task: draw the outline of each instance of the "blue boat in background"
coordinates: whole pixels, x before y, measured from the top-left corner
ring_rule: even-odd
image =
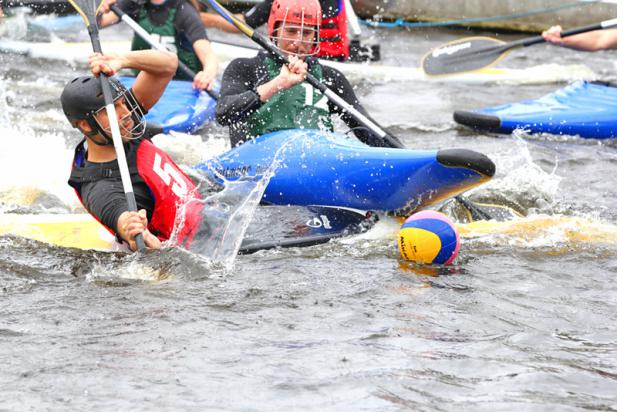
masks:
[[[585,138],[604,139],[617,137],[617,86],[601,82],[588,82],[580,81],[537,99],[469,111],[455,111],[454,120],[458,123],[479,130],[508,134],[517,129],[522,129],[532,134],[547,133],[557,135],[570,135]]]
[[[264,203],[278,204],[335,206],[366,210],[390,212],[401,215],[407,215],[417,209],[438,203],[489,180],[494,175],[495,166],[489,157],[467,149],[416,150],[370,147],[349,136],[328,132],[295,129],[275,132],[260,136],[196,167],[209,177],[218,180],[234,180],[247,176],[262,176],[273,173],[263,198]]]
[[[155,123],[163,128],[164,134],[172,131],[189,133],[193,133],[215,118],[216,101],[206,92],[193,89],[192,82],[180,80],[172,80],[167,87],[164,93],[158,102],[150,110],[146,115],[146,120],[151,123]],[[119,79],[123,84],[129,88],[133,85],[135,78],[126,76],[120,76]]]

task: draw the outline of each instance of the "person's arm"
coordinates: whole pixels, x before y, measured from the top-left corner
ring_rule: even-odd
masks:
[[[258,58],[239,58],[231,61],[225,70],[222,77],[220,94],[216,109],[216,117],[218,122],[223,126],[227,126],[244,121],[249,116],[261,107],[262,103],[258,95],[255,90],[259,81],[260,76],[267,77],[267,71],[264,66],[260,71]]]
[[[197,57],[201,63],[202,69],[196,75],[193,82],[193,86],[197,89],[202,89],[212,90],[218,70],[218,60],[212,48],[207,36],[206,31],[200,19],[198,12],[186,2],[182,2],[178,9],[174,24],[176,31],[190,42]]]
[[[308,71],[308,67],[307,63],[299,59],[295,56],[289,56],[290,65],[283,65],[278,76],[264,84],[257,87],[256,90],[261,102],[265,102],[279,92],[290,88],[304,81]]]
[[[264,0],[263,2],[259,3],[243,14],[234,14],[234,16],[251,27],[256,28],[266,23],[268,19],[273,0]],[[201,12],[200,15],[201,20],[204,26],[214,28],[231,33],[239,33],[238,29],[217,13],[207,12]]]
[[[140,71],[134,83],[132,88],[134,96],[139,102],[144,110],[147,111],[159,100],[176,71],[178,63],[177,56],[173,53],[154,50],[142,50],[118,54],[93,54],[89,59],[92,72],[96,77],[102,72],[109,76],[114,76],[120,69],[134,69]]]
[[[107,227],[111,229],[122,239],[128,243],[132,250],[136,250],[135,236],[142,232],[147,248],[160,249],[162,242],[147,229],[148,220],[145,209],[141,209],[140,212],[129,212],[126,198],[121,181],[117,180],[100,180],[83,184],[81,191],[84,205],[88,211]],[[148,197],[146,184],[134,184],[136,201],[140,208],[144,207],[153,210],[152,200]]]
[[[207,40],[202,39],[195,42],[193,46],[195,52],[202,65],[203,70],[197,73],[192,84],[194,88],[204,90],[204,89],[211,90],[214,85],[218,69],[218,59],[211,46],[211,43]]]
[[[306,76],[307,70],[307,64],[293,56],[289,58],[292,62],[289,67],[283,66],[278,76],[273,79],[263,82],[267,78],[267,69],[262,65],[259,57],[251,59],[236,59],[230,63],[223,75],[220,97],[217,106],[217,121],[224,126],[243,121],[258,109],[264,103],[277,93],[294,86],[303,81]]]
[[[117,23],[121,20],[111,9],[111,6],[117,3],[118,7],[126,13],[130,15],[134,14],[138,8],[137,3],[131,0],[104,0],[99,10],[99,14],[97,16],[97,23],[99,28],[104,28]]]
[[[598,30],[571,36],[565,37],[561,37],[562,28],[559,26],[554,26],[543,32],[542,35],[547,42],[552,44],[583,51],[596,51],[617,48],[617,29]]]
[[[230,23],[218,14],[209,12],[200,12],[200,18],[204,26],[210,28],[214,28],[225,32],[232,33],[240,33],[236,26]],[[235,14],[235,17],[244,22],[245,22],[244,16],[241,14]]]
[[[359,140],[370,146],[379,147],[402,147],[402,143],[395,136],[389,135],[390,138],[399,144],[398,146],[393,144],[374,133],[348,113],[329,100],[328,105],[330,112],[340,114],[341,118],[354,133]],[[350,83],[341,72],[333,68],[327,66],[323,66],[324,84],[334,91],[348,103],[370,120],[376,123],[368,114],[357,98]]]

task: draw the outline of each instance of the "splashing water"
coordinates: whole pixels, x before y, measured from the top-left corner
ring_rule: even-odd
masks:
[[[233,181],[225,179],[211,164],[210,170],[218,180],[223,182],[224,189],[201,200],[190,200],[202,203],[201,214],[201,226],[191,242],[189,250],[199,256],[211,265],[220,265],[227,271],[232,269],[246,231],[261,200],[271,177],[282,164],[286,148],[296,139],[306,137],[305,133],[299,133],[277,150],[269,167],[260,176],[246,176]],[[178,243],[178,234],[182,231],[184,224],[184,214],[191,205],[189,201],[178,214],[174,231],[166,245],[173,245]],[[217,183],[202,175],[200,175],[200,187],[211,187]]]
[[[102,286],[128,286],[135,283],[157,283],[168,280],[172,277],[166,266],[162,265],[154,266],[147,262],[143,262],[138,254],[132,254],[123,259],[120,264],[112,264],[109,262],[97,262],[92,265],[91,269],[86,275],[86,280]]]
[[[520,212],[526,214],[532,209],[548,211],[555,201],[562,178],[556,174],[557,164],[549,174],[534,162],[527,143],[524,139],[520,137],[516,139],[515,153],[510,153],[505,157],[499,156],[497,171],[506,171],[506,173],[496,177],[486,184],[473,191],[472,199],[478,201],[505,205],[511,207]]]
[[[0,198],[1,210],[8,211],[21,208],[36,209],[47,211],[61,211],[72,210],[79,207],[77,200],[73,192],[66,183],[70,173],[71,151],[66,147],[65,138],[61,133],[37,132],[26,124],[11,122],[10,118],[15,110],[6,102],[11,93],[7,90],[5,81],[0,80],[0,132],[5,142],[3,149],[0,153],[0,175],[5,177],[0,182]]]
[[[9,18],[5,18],[0,25],[0,37],[6,37],[12,39],[23,39],[26,35],[28,30],[28,26],[26,17],[29,10],[28,8],[21,7],[13,9],[14,16]]]

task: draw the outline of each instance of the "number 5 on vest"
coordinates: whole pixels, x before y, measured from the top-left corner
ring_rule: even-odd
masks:
[[[179,197],[183,197],[187,195],[188,189],[184,180],[180,174],[168,163],[162,165],[162,159],[160,155],[156,152],[154,160],[153,171],[162,179],[164,183],[168,186],[173,182],[171,188],[174,193]]]

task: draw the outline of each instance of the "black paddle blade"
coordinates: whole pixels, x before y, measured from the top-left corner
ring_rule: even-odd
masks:
[[[434,76],[463,73],[478,70],[495,64],[505,57],[510,48],[504,42],[494,39],[486,37],[469,37],[471,38],[460,39],[440,46],[431,50],[423,57],[421,65],[423,70],[427,75]]]
[[[454,216],[457,221],[468,223],[476,221],[488,220],[501,221],[506,221],[522,217],[524,216],[518,211],[509,206],[493,203],[473,202],[461,196],[456,196],[454,201],[446,205],[448,214]]]
[[[84,20],[87,27],[97,23],[96,22],[96,15],[98,10],[102,4],[102,0],[68,0],[73,7],[81,16]]]
[[[239,251],[240,254],[247,254],[262,250],[280,247],[304,247],[324,243],[334,238],[365,232],[377,222],[377,215],[370,212],[363,212],[335,207],[317,206],[259,206],[249,226]]]

